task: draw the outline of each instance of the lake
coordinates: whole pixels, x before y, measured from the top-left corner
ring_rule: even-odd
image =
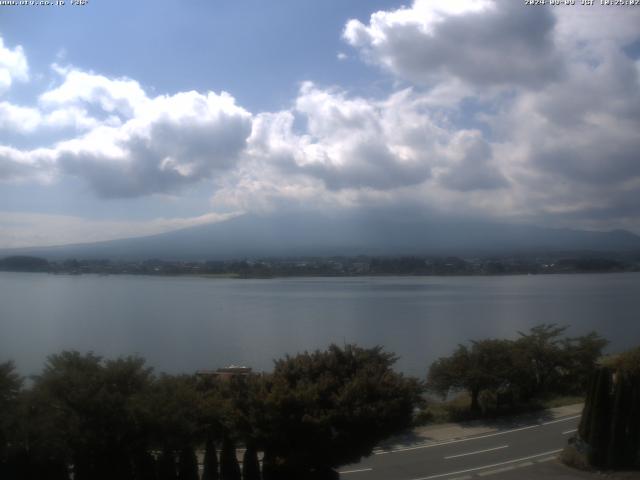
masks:
[[[234,364],[250,366],[257,370],[271,370],[273,358],[335,343],[354,342],[366,347],[379,344],[401,356],[396,368],[409,374],[424,376],[430,363],[437,357],[450,354],[457,344],[468,340],[495,337],[515,338],[518,332],[543,322],[570,325],[569,335],[579,335],[595,330],[611,341],[609,352],[640,345],[640,273],[480,277],[392,277],[229,279],[186,277],[106,276],[89,275],[77,276],[0,272],[0,361],[13,358],[22,374],[38,373],[47,355],[65,349],[90,350],[107,357],[141,354],[157,371],[188,372]]]

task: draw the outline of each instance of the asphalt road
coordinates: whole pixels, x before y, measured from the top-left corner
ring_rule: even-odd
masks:
[[[548,459],[557,455],[566,444],[569,436],[574,433],[579,421],[579,414],[497,432],[438,443],[402,447],[387,451],[380,451],[356,464],[343,467],[340,471],[340,478],[344,480],[428,480],[435,479],[450,480],[465,477],[487,474],[515,466]]]

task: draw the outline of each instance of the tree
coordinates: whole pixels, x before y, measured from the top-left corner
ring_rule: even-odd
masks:
[[[180,451],[178,465],[178,480],[199,480],[198,469],[198,463],[195,451],[192,447],[185,447]]]
[[[578,432],[581,439],[588,444],[587,455],[590,463],[599,468],[640,468],[640,347],[605,361],[605,365],[598,367],[593,373]]]
[[[300,478],[306,478],[358,460],[371,453],[374,447],[383,439],[406,428],[411,424],[414,409],[421,399],[422,386],[416,379],[408,379],[390,368],[397,359],[394,355],[383,351],[381,347],[366,349],[351,345],[339,346],[331,345],[328,350],[301,354],[276,361],[273,374],[265,380],[265,415],[258,429],[263,434],[260,443],[265,449],[265,455],[263,475],[272,475],[274,468],[290,472]]]
[[[595,332],[591,332],[583,336],[572,338],[563,339],[562,344],[562,348],[564,352],[564,358],[560,386],[565,389],[568,393],[583,394],[587,392],[590,377],[602,355],[603,349],[609,342]]]
[[[11,362],[0,363],[0,478],[4,478],[5,471],[8,467],[7,463],[11,452],[9,448],[10,444],[14,444],[19,440],[15,437],[19,426],[16,422],[19,406],[18,400],[20,395],[23,381],[21,377],[15,372],[15,365]]]
[[[74,477],[78,480],[85,478],[96,479],[118,478],[125,480],[132,478],[134,460],[138,452],[146,450],[146,431],[138,411],[139,399],[149,387],[151,379],[151,370],[144,365],[144,360],[137,357],[130,357],[104,362],[101,358],[90,353],[85,355],[75,352],[63,352],[49,357],[42,374],[35,379],[32,408],[33,414],[49,423],[44,444],[58,444],[59,450],[68,452],[68,461],[74,464]]]
[[[557,387],[557,381],[560,372],[559,368],[565,366],[567,359],[562,347],[561,335],[567,330],[567,326],[559,327],[554,324],[541,324],[530,329],[528,333],[519,332],[520,337],[516,343],[518,355],[516,357],[517,366],[521,373],[518,377],[522,396],[527,399],[540,394],[546,393],[553,387]]]
[[[206,442],[205,447],[204,466],[203,471],[202,480],[219,480],[218,467],[218,461],[215,443],[211,435],[209,435]]]
[[[445,396],[453,389],[464,389],[468,391],[471,398],[470,410],[474,415],[480,412],[479,398],[481,391],[486,390],[495,391],[502,386],[509,386],[513,378],[513,363],[514,347],[513,342],[506,340],[491,340],[472,341],[470,347],[459,345],[455,352],[449,357],[442,357],[432,364],[429,370],[427,384],[430,389]]]
[[[175,453],[170,449],[166,448],[162,450],[162,451],[158,460],[158,480],[177,480],[177,467],[175,459]]]
[[[221,480],[241,480],[241,473],[236,454],[235,444],[228,435],[225,435],[223,441],[221,454],[220,471],[221,475],[220,476]]]
[[[243,474],[243,480],[260,480],[260,470],[258,458],[257,454],[257,450],[253,444],[247,444],[245,452],[243,456],[243,466],[242,470]]]
[[[191,447],[204,440],[203,426],[201,425],[202,411],[202,405],[201,396],[196,387],[196,381],[194,377],[189,375],[172,375],[162,374],[150,385],[141,401],[141,408],[145,415],[144,422],[148,427],[151,445],[160,450],[179,452],[186,447]]]

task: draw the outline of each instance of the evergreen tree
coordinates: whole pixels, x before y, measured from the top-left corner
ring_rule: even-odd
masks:
[[[156,460],[152,454],[144,450],[135,453],[134,460],[133,459],[135,476],[136,480],[157,480],[157,467]]]
[[[241,480],[241,473],[239,464],[237,459],[235,445],[228,435],[225,435],[223,440],[220,466],[221,480]]]
[[[606,458],[611,423],[610,408],[611,371],[607,368],[601,368],[599,372],[593,402],[593,412],[591,418],[590,432],[587,441],[590,447],[590,463],[595,466],[602,467],[606,466]]]
[[[180,451],[178,465],[178,480],[199,480],[198,469],[198,464],[196,454],[193,447],[185,447]]]
[[[263,456],[262,467],[262,480],[278,480],[274,456],[269,449],[266,449]]]
[[[215,443],[210,435],[207,439],[205,448],[204,467],[203,473],[202,480],[219,480],[218,465],[218,460]]]
[[[168,449],[164,449],[162,452],[158,461],[158,480],[177,480],[177,472],[174,452]]]
[[[253,444],[249,443],[245,451],[243,458],[243,480],[260,480],[260,470],[258,458],[257,454],[257,450]]]

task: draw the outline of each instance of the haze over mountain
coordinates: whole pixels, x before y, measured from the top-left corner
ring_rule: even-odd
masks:
[[[272,216],[244,215],[221,222],[150,236],[104,242],[41,248],[6,250],[1,254],[27,253],[52,259],[71,258],[147,259],[151,258],[193,260],[265,257],[351,255],[405,255],[416,254],[431,255],[496,254],[573,251],[621,251],[640,250],[640,237],[622,230],[599,232],[564,229],[553,229],[527,225],[513,225],[472,220],[457,220],[433,217],[412,219],[356,214],[333,216],[299,212]]]

